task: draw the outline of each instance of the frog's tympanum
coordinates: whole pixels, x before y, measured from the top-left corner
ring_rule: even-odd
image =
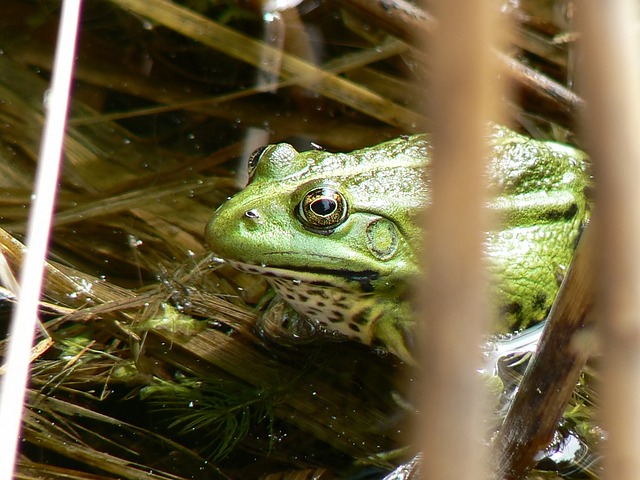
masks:
[[[249,185],[217,210],[206,229],[206,241],[213,252],[241,270],[266,276],[279,295],[278,314],[302,315],[327,331],[336,331],[368,345],[379,345],[410,362],[409,341],[413,324],[408,288],[419,272],[418,259],[422,233],[417,221],[419,211],[430,203],[429,170],[430,143],[426,134],[400,138],[346,154],[317,151],[298,152],[289,144],[272,145],[258,151],[250,159]],[[495,279],[492,302],[501,321],[497,331],[514,331],[543,320],[554,300],[581,231],[588,218],[586,155],[562,144],[532,140],[498,126],[491,133],[492,155],[487,173],[491,194],[489,206],[503,223],[498,230],[486,233],[486,251],[489,267]]]

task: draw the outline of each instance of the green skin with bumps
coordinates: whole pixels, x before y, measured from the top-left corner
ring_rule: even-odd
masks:
[[[290,317],[306,317],[324,330],[335,331],[367,345],[380,345],[407,362],[411,362],[410,343],[413,322],[408,292],[411,281],[420,275],[418,261],[422,232],[416,220],[421,209],[429,205],[429,160],[431,147],[426,134],[400,138],[346,154],[321,151],[298,152],[288,144],[269,145],[251,160],[249,185],[217,210],[206,229],[206,240],[211,250],[240,270],[265,275],[279,295],[278,315],[287,310]],[[502,127],[494,127],[490,139],[493,151],[487,173],[492,200],[487,204],[502,222],[501,229],[487,233],[485,248],[490,272],[493,276],[492,303],[496,309],[496,332],[514,331],[543,320],[557,294],[561,280],[573,256],[575,245],[589,214],[585,191],[589,183],[585,153],[566,145],[532,140]]]

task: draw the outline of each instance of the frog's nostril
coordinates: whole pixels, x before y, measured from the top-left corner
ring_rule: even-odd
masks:
[[[260,218],[260,215],[257,210],[253,209],[246,211],[244,215],[245,215],[246,218],[256,220]]]

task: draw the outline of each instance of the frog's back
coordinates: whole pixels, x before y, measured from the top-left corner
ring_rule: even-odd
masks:
[[[493,302],[499,309],[497,330],[508,331],[524,328],[544,319],[556,296],[561,282],[572,259],[578,239],[589,218],[589,205],[586,192],[590,182],[587,154],[567,145],[533,140],[497,126],[492,135],[493,153],[488,170],[489,184],[492,191],[489,207],[495,213],[500,224],[499,228],[487,234],[486,254],[489,260],[489,268],[495,280],[496,287],[493,292]]]
[[[585,192],[589,185],[588,162],[586,154],[570,146],[557,143],[534,140],[497,125],[490,134],[491,156],[488,163],[487,180],[490,193],[489,209],[495,214],[496,228],[487,233],[486,250],[489,269],[495,284],[492,303],[499,309],[497,331],[508,331],[522,328],[542,320],[553,303],[563,277],[572,259],[577,241],[589,217],[589,206]],[[414,135],[393,140],[377,147],[356,152],[351,158],[373,167],[359,183],[360,189],[355,199],[365,198],[373,205],[375,196],[366,192],[384,192],[378,214],[400,219],[399,224],[406,225],[405,230],[411,230],[409,237],[415,252],[421,247],[421,232],[417,220],[418,211],[431,203],[428,166],[431,155],[431,146],[427,135]]]

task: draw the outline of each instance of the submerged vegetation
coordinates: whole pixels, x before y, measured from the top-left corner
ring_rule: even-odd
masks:
[[[270,293],[264,280],[232,270],[211,257],[204,246],[203,230],[214,209],[243,185],[242,162],[256,146],[286,140],[306,149],[315,143],[332,150],[347,151],[422,128],[422,95],[414,80],[427,67],[411,45],[411,36],[401,19],[374,10],[363,13],[359,2],[303,2],[298,9],[279,12],[271,23],[248,2],[171,2],[164,0],[104,0],[85,4],[70,119],[41,315],[18,464],[19,478],[143,478],[147,479],[216,478],[334,478],[357,473],[374,477],[415,454],[383,455],[405,446],[413,418],[401,399],[410,397],[411,372],[393,358],[348,342],[326,341],[286,344],[275,343],[254,328],[256,315]],[[0,248],[14,276],[19,270],[59,11],[58,1],[2,0],[0,47]],[[509,55],[503,59],[516,91],[512,117],[536,136],[569,139],[578,98],[565,89],[571,36],[549,11],[523,8],[510,13],[518,20]],[[566,428],[598,443],[597,427],[590,424],[592,398],[579,397],[566,416]],[[14,294],[5,277],[0,294],[0,324],[6,329]],[[596,473],[571,460],[570,468],[587,477]],[[431,19],[420,18],[427,30]]]

